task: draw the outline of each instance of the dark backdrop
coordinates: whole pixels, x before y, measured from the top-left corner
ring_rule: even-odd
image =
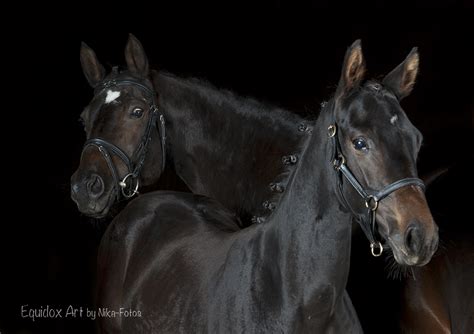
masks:
[[[132,31],[142,42],[154,68],[165,69],[178,75],[205,78],[217,86],[283,106],[303,115],[317,113],[320,104],[333,92],[339,78],[343,57],[347,47],[357,38],[361,38],[370,77],[386,74],[404,59],[413,46],[418,46],[421,58],[420,72],[414,91],[402,104],[410,118],[426,137],[420,157],[419,168],[422,175],[440,167],[455,166],[472,161],[473,78],[470,73],[474,57],[470,49],[473,40],[472,25],[460,17],[455,21],[441,20],[419,23],[400,17],[392,23],[386,22],[353,24],[342,20],[322,22],[323,12],[294,22],[281,17],[221,22],[157,20],[145,30]],[[0,314],[0,333],[85,333],[94,331],[94,323],[85,317],[81,319],[35,320],[21,318],[21,306],[36,307],[93,307],[96,249],[107,222],[97,222],[79,214],[69,196],[69,180],[78,163],[84,136],[81,125],[77,122],[80,112],[93,95],[82,74],[79,61],[80,42],[84,41],[93,48],[103,64],[124,64],[123,52],[128,33],[113,31],[72,33],[58,30],[25,36],[15,41],[24,48],[18,54],[25,72],[13,89],[20,95],[10,95],[15,104],[14,109],[4,110],[5,118],[12,117],[19,126],[14,135],[8,137],[8,152],[5,194],[9,196],[4,209],[5,216],[2,220]],[[383,261],[368,258],[365,240],[354,243],[356,273],[350,283],[351,292],[367,332],[396,331],[398,282],[383,283]],[[457,188],[452,185],[448,192],[439,196],[451,196]],[[370,268],[373,272],[361,278],[360,273]]]

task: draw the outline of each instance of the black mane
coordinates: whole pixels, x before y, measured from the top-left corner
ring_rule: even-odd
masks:
[[[258,100],[252,97],[238,95],[232,91],[227,89],[219,88],[214,85],[207,80],[194,77],[183,78],[169,72],[163,71],[157,72],[153,70],[153,76],[159,81],[155,81],[159,84],[158,92],[168,89],[168,90],[177,92],[176,97],[181,97],[176,88],[179,87],[181,89],[185,88],[189,90],[189,94],[197,94],[213,103],[219,101],[230,104],[228,110],[222,109],[223,112],[229,111],[238,113],[252,118],[255,117],[257,118],[262,116],[269,117],[277,123],[285,123],[290,127],[299,121],[304,121],[301,117],[294,113],[282,108],[280,108],[270,103]]]
[[[237,213],[247,226],[250,222],[262,222],[266,216],[278,202],[281,193],[271,189],[271,182],[286,186],[287,177],[292,169],[292,165],[283,163],[284,157],[292,155],[297,157],[301,149],[302,140],[311,128],[310,121],[286,110],[248,97],[241,97],[228,90],[218,89],[206,81],[194,78],[183,79],[169,73],[155,72],[154,77],[155,88],[159,95],[160,104],[167,118],[167,124],[171,129],[170,136],[176,135],[180,132],[179,125],[172,122],[178,112],[188,122],[198,122],[202,128],[190,130],[204,131],[198,135],[206,138],[206,147],[200,147],[197,143],[192,144],[196,156],[206,155],[206,161],[211,161],[211,165],[198,164],[194,168],[200,168],[199,175],[206,175],[210,178],[217,177],[225,182],[216,182],[211,192],[204,194],[218,199],[223,205]],[[180,153],[171,148],[173,161],[178,173],[183,172],[179,159]],[[233,187],[236,191],[227,191]],[[191,128],[187,123],[187,128]]]

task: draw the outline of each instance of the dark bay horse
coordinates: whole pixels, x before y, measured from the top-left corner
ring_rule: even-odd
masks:
[[[100,318],[102,332],[251,332],[278,332],[359,333],[362,329],[345,289],[349,268],[352,219],[358,219],[372,238],[371,224],[375,224],[399,263],[405,265],[422,265],[427,263],[437,247],[437,227],[432,218],[416,170],[416,159],[421,143],[421,133],[409,122],[398,101],[411,92],[418,67],[418,54],[415,50],[380,83],[372,81],[362,83],[365,66],[360,41],[356,41],[347,51],[336,94],[324,108],[317,120],[311,124],[313,131],[306,134],[304,146],[279,205],[265,222],[238,231],[232,214],[215,201],[199,195],[171,192],[148,193],[131,202],[112,222],[102,240],[99,252],[99,307],[118,312],[123,309],[136,315]]]
[[[229,91],[219,90],[206,83],[193,79],[182,79],[170,74],[150,70],[147,57],[141,44],[134,36],[130,35],[125,51],[127,70],[121,71],[116,69],[107,75],[92,49],[83,44],[81,48],[81,62],[85,76],[95,91],[94,97],[81,116],[84,123],[87,139],[82,154],[80,164],[71,181],[71,195],[81,212],[89,216],[104,217],[115,202],[132,196],[139,186],[149,186],[157,182],[166,165],[171,166],[193,193],[205,195],[217,199],[226,207],[236,213],[244,225],[263,221],[276,206],[286,186],[287,178],[294,165],[306,134],[311,130],[300,117],[287,111],[258,102],[252,99],[239,97]]]
[[[472,182],[472,175],[466,174],[464,165],[458,165],[450,168],[448,172],[435,181],[428,189],[427,194],[428,201],[432,207],[437,209],[433,213],[440,227],[440,239],[443,245],[435,254],[429,264],[423,267],[413,269],[408,277],[404,279],[401,308],[402,320],[401,325],[403,333],[471,333],[474,329],[474,228],[472,224],[464,224],[471,214],[467,209],[472,203],[470,196],[450,196],[454,194],[460,194],[467,183]]]

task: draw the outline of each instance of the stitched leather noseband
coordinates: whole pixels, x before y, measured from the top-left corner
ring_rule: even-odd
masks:
[[[142,83],[132,80],[109,80],[101,83],[96,90],[96,95],[111,87],[132,85],[141,89],[148,95],[149,101],[149,113],[146,128],[140,143],[133,153],[132,157],[136,157],[135,161],[130,157],[119,147],[101,138],[91,138],[86,141],[83,148],[83,153],[88,146],[94,146],[99,150],[106,162],[114,180],[114,189],[118,201],[121,193],[125,198],[129,198],[138,193],[139,183],[139,176],[145,160],[152,133],[152,129],[156,127],[159,133],[161,142],[162,158],[162,173],[165,168],[166,158],[166,141],[165,122],[164,115],[160,113],[157,107],[154,91]],[[113,154],[123,162],[127,169],[127,173],[122,179],[119,175],[116,167],[112,159]],[[159,121],[159,127],[156,126],[157,118]]]
[[[371,191],[364,188],[351,171],[346,164],[346,160],[342,153],[337,133],[337,126],[335,122],[328,127],[328,136],[332,142],[333,150],[331,161],[338,175],[338,186],[340,195],[350,209],[354,212],[343,194],[342,187],[342,175],[346,178],[352,186],[363,199],[368,210],[367,215],[361,219],[358,219],[358,222],[370,243],[371,252],[373,256],[381,256],[383,249],[381,242],[376,240],[375,235],[375,226],[376,212],[378,207],[378,203],[392,193],[401,188],[411,185],[417,186],[424,190],[425,186],[422,180],[418,178],[403,178],[392,183],[377,191]]]

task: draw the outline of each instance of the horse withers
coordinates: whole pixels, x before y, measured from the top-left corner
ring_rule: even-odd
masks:
[[[359,221],[371,242],[373,253],[380,254],[382,239],[391,248],[397,261],[402,265],[417,266],[427,263],[436,249],[438,240],[437,230],[424,196],[423,183],[417,178],[416,159],[422,140],[421,135],[408,119],[399,104],[399,100],[411,92],[418,67],[418,54],[415,50],[381,82],[362,82],[365,66],[360,42],[356,41],[347,51],[339,84],[334,97],[323,109],[317,121],[310,124],[312,131],[306,133],[303,151],[295,157],[295,167],[279,205],[264,223],[241,230],[236,230],[233,216],[213,200],[198,195],[164,192],[149,193],[133,201],[113,221],[103,238],[99,253],[99,308],[140,310],[141,317],[100,318],[103,332],[315,332],[362,333],[357,316],[345,289],[349,268],[352,219]]]

